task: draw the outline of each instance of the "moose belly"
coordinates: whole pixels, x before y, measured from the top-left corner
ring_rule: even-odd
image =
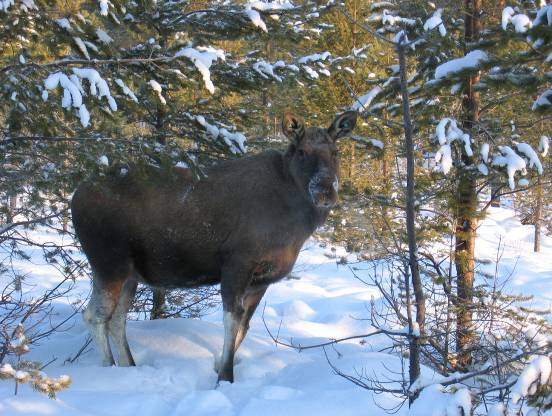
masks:
[[[251,272],[251,286],[259,286],[268,285],[285,277],[291,272],[296,261],[300,247],[293,246],[280,249],[273,250],[255,262]]]
[[[190,257],[174,255],[170,256],[163,256],[158,254],[151,256],[144,256],[134,262],[138,272],[143,281],[149,285],[157,287],[174,288],[184,288],[215,284],[220,282],[220,271],[215,261],[210,261],[205,264],[199,264]]]

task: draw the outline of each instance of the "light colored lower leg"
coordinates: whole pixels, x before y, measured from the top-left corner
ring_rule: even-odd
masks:
[[[116,308],[108,324],[109,332],[113,340],[118,352],[119,364],[121,366],[133,366],[135,365],[126,336],[126,319],[128,311],[133,300],[136,291],[137,281],[129,279],[124,285]]]
[[[105,318],[97,314],[98,307],[93,297],[83,314],[84,319],[95,342],[99,349],[102,356],[102,366],[111,366],[115,364],[109,343],[108,334],[107,323]]]
[[[245,324],[242,319],[238,328],[236,337],[234,351],[237,351],[242,342],[245,337],[247,330],[246,324]]]
[[[219,366],[219,380],[233,381],[233,364],[235,348],[235,342],[239,324],[239,320],[235,314],[225,311],[224,314],[224,323],[225,333],[223,350]]]
[[[114,314],[108,324],[109,332],[113,340],[118,352],[118,360],[120,366],[133,366],[135,365],[126,336],[126,314]]]

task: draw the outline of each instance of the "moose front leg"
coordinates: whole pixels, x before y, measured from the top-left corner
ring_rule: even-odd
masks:
[[[223,303],[224,321],[224,343],[221,358],[218,364],[218,382],[223,381],[233,382],[234,378],[233,374],[234,356],[237,348],[236,342],[240,333],[243,320],[245,315],[244,300],[244,296],[249,283],[250,277],[247,268],[237,262],[229,262],[222,268],[221,293]]]
[[[233,310],[224,310],[224,343],[223,350],[219,365],[218,374],[218,379],[217,384],[221,381],[225,381],[234,382],[233,370],[234,362],[234,357],[236,350],[236,341],[244,312],[243,308],[237,307]]]
[[[245,296],[242,303],[244,306],[244,312],[240,324],[236,338],[235,351],[237,351],[242,342],[246,335],[249,328],[249,323],[255,311],[263,296],[266,291],[267,287],[262,287],[262,288],[252,291]]]

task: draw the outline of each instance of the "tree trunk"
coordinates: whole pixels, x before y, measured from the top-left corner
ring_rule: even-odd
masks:
[[[8,214],[6,223],[7,222],[8,223],[12,222],[17,210],[17,200],[18,196],[17,193],[11,194],[13,195],[8,196]]]
[[[459,308],[457,314],[457,340],[456,344],[459,368],[465,368],[470,365],[472,359],[470,350],[474,340],[472,321],[473,288],[475,263],[474,259],[477,222],[477,191],[476,180],[468,170],[464,169],[459,172],[458,185],[455,196],[457,209],[455,236],[455,264],[457,276],[457,292]],[[464,117],[463,127],[475,134],[479,115],[480,100],[478,92],[474,91],[474,86],[479,80],[479,75],[474,75],[467,80],[464,92],[464,99],[462,104]],[[465,32],[466,54],[469,50],[469,43],[478,39],[481,31],[481,23],[480,19],[482,0],[465,0]],[[464,164],[469,165],[473,164],[473,159],[464,155],[463,160]]]
[[[164,289],[158,288],[153,288],[153,303],[152,310],[150,315],[150,319],[154,320],[155,319],[160,319],[166,316],[165,306],[166,294]]]
[[[537,178],[536,197],[536,204],[534,218],[534,252],[540,252],[541,238],[542,212],[543,208],[543,203],[542,186],[541,182],[540,177]]]
[[[406,220],[409,254],[408,258],[416,309],[415,326],[409,309],[407,312],[409,323],[409,381],[411,385],[420,377],[420,356],[421,342],[420,335],[424,332],[425,314],[425,303],[417,256],[417,247],[415,223],[414,162],[414,149],[407,83],[406,56],[405,46],[400,43],[397,48],[399,56],[401,89],[403,109],[403,119],[407,164],[406,214]],[[407,310],[410,308],[408,273],[406,273],[407,301]],[[409,399],[410,404],[416,399],[412,395]],[[398,42],[402,42],[402,37]]]

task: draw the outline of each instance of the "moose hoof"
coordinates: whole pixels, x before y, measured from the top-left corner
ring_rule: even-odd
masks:
[[[234,381],[234,379],[233,374],[227,374],[225,375],[221,373],[220,372],[217,381],[217,387],[219,386],[221,382],[226,382],[233,383]]]
[[[116,366],[116,364],[113,358],[105,360],[102,360],[102,367],[109,367]]]
[[[216,358],[214,362],[214,371],[218,374],[220,370],[221,366],[221,360],[220,358]],[[240,359],[239,357],[234,359],[234,365],[236,365],[240,363],[241,361],[241,357]]]

